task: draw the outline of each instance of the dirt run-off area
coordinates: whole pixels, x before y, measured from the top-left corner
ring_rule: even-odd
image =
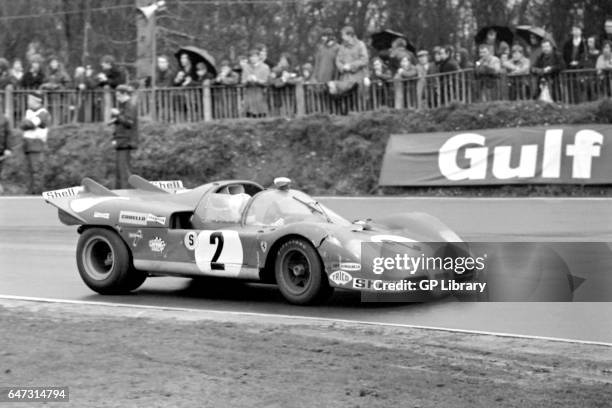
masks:
[[[0,305],[0,386],[70,386],[70,402],[47,404],[62,407],[486,407],[610,407],[612,399],[612,347],[541,340],[446,332],[442,331],[200,311],[184,311],[1,300]]]

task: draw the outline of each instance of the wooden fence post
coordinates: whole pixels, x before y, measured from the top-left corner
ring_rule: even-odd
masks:
[[[9,84],[6,87],[4,91],[5,105],[5,111],[4,113],[9,122],[11,128],[14,128],[14,101],[13,86]]]
[[[397,109],[403,109],[405,108],[404,99],[404,85],[403,81],[399,80],[394,80],[393,82],[394,98],[394,108]]]
[[[104,122],[106,123],[110,122],[111,118],[111,111],[113,107],[112,104],[112,97],[111,90],[109,86],[105,86],[104,88],[103,105],[103,112]]]
[[[207,80],[203,82],[203,94],[202,92],[203,97],[202,104],[203,102],[204,121],[212,121],[213,117],[212,116],[212,102],[211,89],[210,82]]]
[[[299,117],[303,116],[306,114],[304,85],[302,82],[298,82],[295,87],[296,107],[296,115]]]

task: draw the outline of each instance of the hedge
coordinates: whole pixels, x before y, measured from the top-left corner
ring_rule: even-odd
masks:
[[[453,195],[610,195],[612,188],[599,186],[513,186],[458,188],[408,188],[378,189],[377,184],[382,158],[388,137],[391,133],[426,132],[558,124],[612,123],[612,100],[572,106],[564,106],[535,102],[504,102],[470,105],[458,105],[422,112],[388,110],[341,117],[318,115],[295,119],[242,120],[210,123],[194,123],[175,125],[141,122],[141,146],[133,156],[133,172],[149,179],[182,179],[187,186],[195,186],[211,180],[234,178],[253,179],[267,186],[277,176],[287,176],[293,179],[296,186],[312,194],[345,195],[386,194]],[[58,126],[50,131],[46,187],[52,189],[80,184],[82,177],[89,176],[108,186],[112,186],[114,178],[114,152],[110,143],[111,129],[102,124]],[[24,193],[26,176],[23,156],[19,152],[5,161],[2,179],[6,194]]]

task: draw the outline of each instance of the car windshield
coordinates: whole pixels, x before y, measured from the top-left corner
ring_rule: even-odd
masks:
[[[246,216],[246,224],[254,225],[279,226],[302,221],[322,222],[326,222],[343,225],[351,225],[348,221],[306,194],[295,190],[267,190],[255,196]]]

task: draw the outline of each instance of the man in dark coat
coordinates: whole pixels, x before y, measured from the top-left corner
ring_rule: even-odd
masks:
[[[583,37],[582,28],[580,24],[577,23],[572,26],[571,33],[571,38],[563,45],[563,58],[567,69],[582,69],[588,64],[588,50],[586,44],[586,42]]]
[[[131,151],[137,149],[138,145],[138,112],[136,100],[133,95],[134,89],[130,86],[122,84],[116,87],[116,96],[118,104],[117,108],[111,109],[112,120],[111,122],[114,126],[113,140],[112,143],[116,151],[116,180],[115,189],[121,189],[128,188],[128,180],[130,173]]]
[[[101,60],[101,65],[102,71],[98,75],[98,86],[103,87],[108,86],[113,89],[116,89],[120,85],[125,83],[125,76],[122,70],[118,67],[116,65],[114,57],[110,55],[104,55]]]
[[[339,46],[331,29],[326,28],[321,35],[321,41],[317,48],[315,56],[314,65],[312,76],[317,83],[326,83],[335,79],[336,79],[337,73],[335,60],[338,52]]]
[[[531,69],[532,73],[538,76],[539,89],[536,92],[536,97],[540,96],[540,91],[547,87],[554,101],[558,97],[559,93],[558,87],[559,85],[557,80],[559,73],[563,68],[563,61],[560,55],[555,50],[550,40],[544,39],[541,44],[542,52]]]
[[[12,133],[10,127],[9,121],[4,115],[0,115],[0,181],[1,179],[2,169],[4,160],[12,155]],[[2,192],[2,187],[0,184],[0,192]]]

